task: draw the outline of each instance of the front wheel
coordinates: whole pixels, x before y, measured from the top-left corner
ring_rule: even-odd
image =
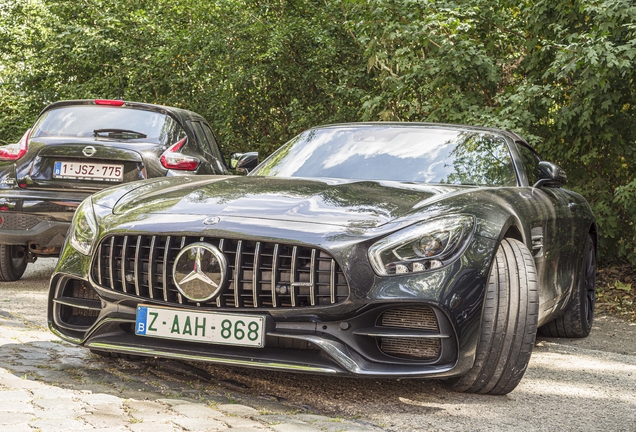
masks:
[[[514,239],[504,239],[498,249],[490,271],[482,318],[480,339],[477,347],[475,363],[466,375],[446,381],[450,388],[457,391],[497,395],[507,394],[517,386],[524,374],[529,362],[537,331],[538,311],[538,287],[536,269],[532,255],[524,244]]]
[[[583,258],[575,292],[573,294],[563,314],[557,318],[540,327],[539,331],[542,335],[551,337],[572,338],[582,338],[588,336],[591,330],[594,318],[595,302],[596,280],[596,253],[591,235],[588,234],[585,244]]]
[[[15,245],[0,245],[0,281],[6,282],[19,280],[25,272],[27,264],[27,254],[23,246]]]

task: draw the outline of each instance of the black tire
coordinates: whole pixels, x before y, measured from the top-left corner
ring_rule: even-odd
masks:
[[[538,315],[538,287],[536,269],[532,255],[524,244],[514,239],[504,239],[498,249],[490,271],[482,318],[480,339],[477,348],[475,363],[466,375],[447,381],[447,386],[456,391],[497,395],[507,394],[517,386],[524,374],[529,361],[536,336]]]
[[[539,333],[545,336],[551,337],[568,338],[582,338],[588,336],[591,330],[593,324],[595,304],[596,278],[596,253],[592,237],[588,234],[585,245],[581,267],[577,283],[576,290],[570,300],[563,314],[539,328]]]
[[[7,282],[19,280],[25,272],[27,264],[27,255],[24,247],[17,245],[0,245],[0,281]]]

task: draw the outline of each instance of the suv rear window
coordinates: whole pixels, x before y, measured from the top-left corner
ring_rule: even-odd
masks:
[[[134,138],[146,142],[164,144],[171,143],[181,130],[178,124],[169,116],[158,112],[122,107],[81,105],[57,108],[44,113],[35,126],[31,137],[93,137],[96,130],[125,130],[137,132],[146,136],[146,138]]]

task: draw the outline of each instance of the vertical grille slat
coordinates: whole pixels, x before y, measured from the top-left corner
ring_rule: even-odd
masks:
[[[136,248],[135,251],[134,274],[135,292],[138,297],[141,293],[139,275],[140,271],[139,268],[142,262],[141,247],[142,236],[137,236]]]
[[[163,283],[163,297],[164,301],[168,302],[168,265],[170,254],[171,236],[167,236],[165,241],[163,263],[162,275]]]
[[[316,256],[316,250],[312,249],[311,255],[310,274],[310,302],[311,306],[316,305],[316,281],[317,277]]]
[[[122,288],[123,292],[128,292],[128,288],[126,278],[127,259],[128,260],[127,254],[128,236],[125,236],[123,240],[122,246],[121,263],[121,267],[120,272],[122,283]],[[135,257],[135,263],[137,260],[135,255]]]
[[[297,246],[293,246],[291,258],[290,279],[290,289],[291,303],[292,307],[296,307],[296,296],[297,292],[296,281],[297,266],[298,252],[297,254],[298,249]]]
[[[183,236],[181,239],[180,246],[180,250],[183,249],[186,243],[187,237]],[[177,292],[177,299],[179,304],[183,304],[183,298],[181,294],[182,293]]]
[[[279,267],[278,268],[279,261],[278,257],[279,255],[279,244],[275,244],[274,247],[272,261],[272,266],[271,287],[272,303],[272,307],[278,307],[277,296],[278,275]]]
[[[181,304],[203,308],[224,309],[247,308],[290,308],[327,306],[345,301],[349,295],[349,288],[345,277],[334,258],[324,251],[306,246],[239,239],[224,239],[193,236],[129,235],[117,235],[103,239],[96,251],[92,274],[101,287],[165,304]],[[178,291],[173,276],[173,268],[176,257],[185,246],[200,241],[205,242],[217,247],[226,257],[227,266],[226,279],[219,295],[213,299],[203,302],[189,300]]]
[[[157,236],[152,236],[150,244],[149,258],[148,265],[148,292],[151,299],[154,299],[154,291],[155,283],[154,278],[155,273],[156,249],[156,240]]]
[[[115,264],[114,257],[115,237],[112,237],[110,242],[109,263],[109,270],[110,286],[112,290],[115,290],[115,283],[114,274]]]
[[[242,289],[242,247],[243,243],[240,239],[237,243],[236,252],[235,266],[234,271],[234,297],[235,307],[242,307],[242,299],[241,295],[243,290]]]
[[[333,304],[337,301],[335,300],[337,288],[336,281],[337,283],[336,268],[336,263],[334,259],[331,259],[330,268],[330,296],[331,304]]]
[[[256,245],[254,250],[253,271],[252,277],[253,279],[252,291],[253,299],[253,307],[261,307],[261,285],[260,276],[261,272],[260,267],[261,255],[261,243],[256,241]]]
[[[225,253],[225,241],[224,239],[220,239],[219,242],[219,251],[222,251],[220,252]],[[216,298],[216,305],[217,307],[221,307],[223,305],[222,302],[223,296],[221,295]]]
[[[103,263],[102,247],[98,247],[98,256],[97,261],[98,259],[97,272],[98,276],[97,280],[100,286],[104,284],[103,281],[102,273]]]

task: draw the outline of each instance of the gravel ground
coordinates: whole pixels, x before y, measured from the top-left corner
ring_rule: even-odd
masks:
[[[119,360],[103,360],[112,367],[120,367],[135,380],[135,372],[157,369],[186,371],[197,380],[196,388],[224,388],[248,405],[259,399],[273,400],[299,410],[341,419],[367,430],[414,431],[443,430],[573,430],[599,430],[636,431],[636,325],[608,316],[598,316],[591,337],[578,340],[539,338],[526,374],[520,385],[509,395],[500,397],[451,393],[438,381],[396,380],[367,380],[314,376],[223,367],[197,363],[186,363],[146,360],[133,367]],[[56,260],[43,259],[30,266],[24,278],[16,283],[0,283],[0,310],[23,317],[45,332],[48,280]],[[350,423],[343,423],[340,430],[347,430]]]

